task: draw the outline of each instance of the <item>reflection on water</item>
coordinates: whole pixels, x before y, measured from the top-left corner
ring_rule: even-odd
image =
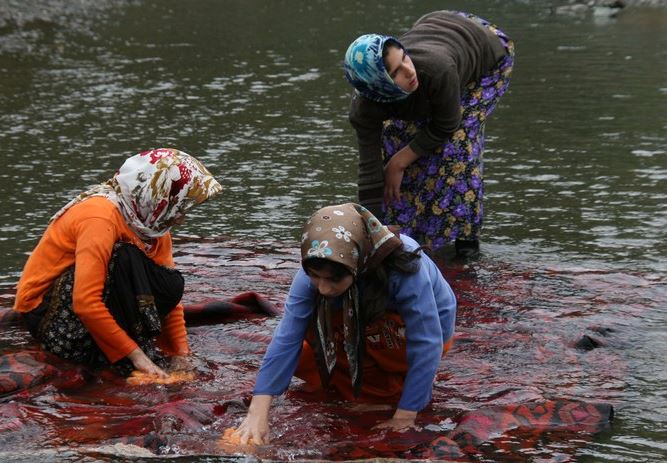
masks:
[[[55,16],[0,18],[0,251],[4,258],[0,281],[2,307],[11,306],[11,291],[27,254],[41,234],[49,217],[83,187],[107,179],[127,156],[146,148],[172,145],[201,158],[226,188],[220,197],[195,211],[179,234],[219,239],[249,237],[262,240],[269,255],[278,243],[295,243],[302,220],[320,205],[354,199],[356,167],[354,139],[345,115],[350,93],[339,66],[343,51],[356,35],[373,30],[398,34],[422,13],[442,6],[435,1],[392,3],[259,1],[221,2],[131,1],[117,0],[100,7],[95,0],[61,8]],[[658,290],[667,270],[667,138],[664,114],[667,67],[666,11],[627,8],[615,21],[550,15],[549,2],[453,1],[447,7],[471,10],[500,24],[517,41],[517,64],[511,88],[487,126],[487,213],[483,250],[486,258],[500,266],[503,261],[535,273],[521,289],[522,301],[540,300],[526,312],[549,320],[576,319],[579,315],[618,322],[617,355],[625,361],[622,379],[611,381],[603,396],[618,398],[618,419],[612,433],[583,452],[593,456],[613,455],[626,461],[646,461],[665,446],[665,338],[665,290]],[[219,255],[213,245],[203,253],[181,242],[179,261],[193,274],[234,264],[233,254]],[[292,254],[274,264],[283,272],[248,274],[247,281],[279,299],[295,265]],[[242,289],[238,279],[203,280],[204,293],[227,295]],[[558,392],[579,396],[577,381],[588,373],[579,369],[559,376]],[[506,355],[493,359],[512,366],[513,347],[500,340],[468,349],[494,349]],[[461,324],[467,329],[499,320],[483,318],[509,316],[502,311],[471,314]],[[555,349],[554,340],[529,318],[523,336],[545,336],[546,349]],[[494,280],[498,269],[493,265],[476,276]],[[489,365],[487,381],[493,384],[497,365]],[[555,300],[539,298],[545,284]],[[475,400],[479,391],[470,390],[466,400]],[[472,304],[481,296],[471,289]],[[238,260],[250,258],[241,248]]]

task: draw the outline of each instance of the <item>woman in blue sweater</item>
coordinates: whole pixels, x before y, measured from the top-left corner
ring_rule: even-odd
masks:
[[[236,431],[242,444],[252,441],[256,444],[269,443],[269,412],[272,398],[287,390],[293,375],[303,379],[310,390],[326,388],[349,400],[393,404],[397,407],[391,419],[375,427],[399,430],[413,426],[418,412],[430,402],[433,382],[441,357],[451,347],[456,313],[456,299],[451,289],[434,263],[419,248],[415,241],[404,235],[395,235],[364,207],[351,203],[320,208],[305,224],[301,245],[302,267],[295,276],[285,306],[285,312],[269,346],[258,374],[248,415]]]

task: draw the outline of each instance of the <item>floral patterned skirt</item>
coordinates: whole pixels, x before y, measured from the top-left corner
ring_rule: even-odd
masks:
[[[103,300],[109,311],[119,325],[139,346],[150,359],[159,364],[163,363],[163,359],[156,346],[155,337],[161,331],[161,321],[179,302],[183,294],[184,280],[179,271],[155,264],[140,250],[132,244],[117,242],[115,246],[109,264],[103,295]],[[110,364],[72,308],[75,267],[71,267],[56,279],[39,306],[34,310],[24,314],[24,319],[31,333],[40,343],[43,349],[64,359],[95,368],[106,367]],[[126,357],[112,366],[120,374],[127,376],[133,369],[131,362]]]
[[[385,223],[398,225],[402,232],[414,238],[421,244],[437,248],[455,239],[478,240],[483,220],[484,170],[482,156],[484,145],[484,130],[485,122],[508,87],[514,60],[514,44],[501,30],[482,19],[466,13],[458,13],[481,24],[495,33],[509,53],[494,68],[491,72],[466,88],[461,96],[462,118],[460,126],[443,145],[435,149],[432,155],[418,159],[405,171],[401,187],[401,199],[386,207]],[[384,163],[388,162],[391,157],[410,142],[427,121],[387,120],[384,124],[382,136]]]

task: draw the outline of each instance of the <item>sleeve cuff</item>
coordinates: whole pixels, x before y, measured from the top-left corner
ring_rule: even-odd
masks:
[[[418,142],[418,137],[414,138],[409,144],[410,148],[421,158],[426,156],[430,154],[429,150],[423,148]]]

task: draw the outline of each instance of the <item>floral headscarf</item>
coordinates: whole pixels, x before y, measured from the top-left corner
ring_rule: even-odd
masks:
[[[405,98],[411,94],[405,91],[396,85],[386,70],[383,57],[383,48],[386,42],[394,43],[404,50],[403,46],[395,37],[375,34],[367,34],[359,37],[351,43],[345,55],[344,64],[345,76],[349,83],[362,95],[370,100],[383,103],[397,101]]]
[[[221,191],[221,186],[197,159],[179,150],[168,148],[162,148],[140,153],[127,159],[118,171],[111,179],[80,194],[61,209],[50,219],[51,223],[73,206],[92,196],[101,196],[107,198],[117,206],[127,223],[143,241],[162,236],[168,232],[176,219],[180,218],[192,207],[205,201]]]
[[[353,388],[357,395],[361,384],[361,359],[363,355],[364,326],[358,302],[357,276],[366,270],[379,265],[390,253],[401,245],[400,238],[392,232],[364,207],[353,203],[324,207],[313,214],[304,226],[301,244],[302,264],[313,258],[321,258],[344,265],[354,277],[354,282],[343,297],[343,314],[345,349],[348,358]],[[331,312],[328,299],[318,296],[314,321],[316,337],[315,351],[323,384],[327,384],[336,362],[336,350],[331,320]]]

